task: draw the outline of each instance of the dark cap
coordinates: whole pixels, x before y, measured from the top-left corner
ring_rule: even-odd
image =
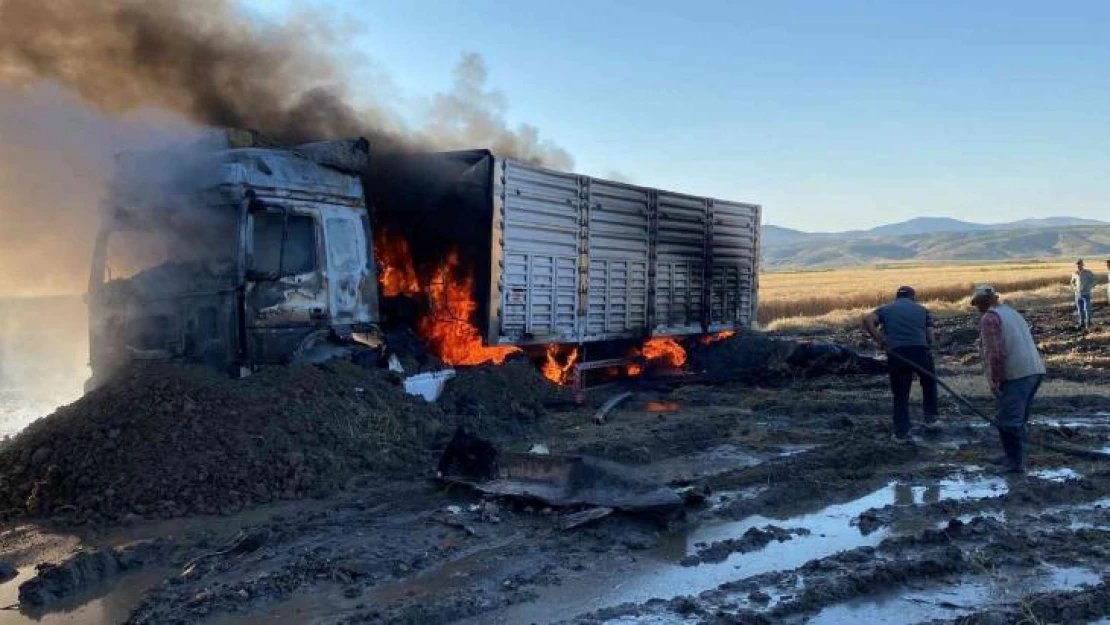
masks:
[[[896,295],[897,298],[914,298],[916,294],[915,290],[909,286],[902,286],[897,289]]]

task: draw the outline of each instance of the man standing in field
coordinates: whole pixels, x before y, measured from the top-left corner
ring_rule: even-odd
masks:
[[[1110,305],[1110,259],[1107,259],[1106,263],[1107,271],[1108,284],[1107,285],[1107,300]]]
[[[1085,269],[1083,258],[1076,261],[1076,269],[1071,278],[1071,288],[1075,297],[1080,329],[1089,329],[1090,325],[1092,291],[1099,279],[1092,271]]]
[[[980,285],[973,290],[972,303],[982,314],[980,322],[980,343],[984,370],[990,390],[997,400],[998,410],[996,417],[1001,443],[1005,452],[1006,471],[1019,473],[1024,470],[1023,444],[1026,427],[1032,411],[1032,402],[1046,372],[1045,366],[1026,321],[1016,310],[999,302],[998,295],[990,285]]]
[[[926,426],[936,425],[938,410],[936,378],[919,374],[909,362],[932,374],[935,368],[930,350],[934,340],[933,320],[927,309],[916,302],[914,288],[907,286],[898,288],[894,301],[877,309],[863,319],[864,330],[872,337],[880,348],[887,352],[890,383],[893,396],[893,411],[894,439],[904,442],[911,441],[910,434],[909,397],[915,373],[922,388],[924,421]]]

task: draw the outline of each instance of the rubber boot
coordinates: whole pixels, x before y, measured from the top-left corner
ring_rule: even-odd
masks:
[[[1006,456],[1005,471],[1009,473],[1022,473],[1024,470],[1022,454],[1022,438],[1020,434],[1011,432],[1000,432],[1000,439]]]

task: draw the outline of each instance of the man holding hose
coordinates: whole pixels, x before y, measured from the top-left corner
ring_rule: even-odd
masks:
[[[1033,400],[1046,372],[1045,366],[1026,320],[1012,307],[999,303],[998,295],[990,285],[981,285],[974,288],[971,304],[983,314],[980,321],[980,342],[984,371],[991,391],[998,403],[997,421],[1001,443],[1005,452],[1005,465],[1008,472],[1021,473],[1024,469],[1023,444],[1027,423],[1031,415]]]
[[[914,288],[903,285],[897,290],[895,300],[877,309],[863,319],[863,328],[888,355],[890,383],[893,396],[893,413],[894,439],[901,442],[912,442],[910,435],[909,397],[915,373],[920,382],[922,391],[924,421],[927,428],[937,424],[938,402],[933,360],[930,350],[934,340],[934,333],[932,317],[926,308],[917,303]],[[922,375],[915,365],[930,375]]]

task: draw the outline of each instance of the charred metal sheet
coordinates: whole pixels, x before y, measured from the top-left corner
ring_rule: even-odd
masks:
[[[684,501],[674,490],[651,483],[634,476],[629,468],[618,464],[583,456],[516,454],[505,454],[500,457],[495,478],[487,481],[477,482],[465,479],[447,479],[456,483],[466,484],[485,494],[535,499],[556,507],[595,506],[631,512],[661,511],[681,507]]]

